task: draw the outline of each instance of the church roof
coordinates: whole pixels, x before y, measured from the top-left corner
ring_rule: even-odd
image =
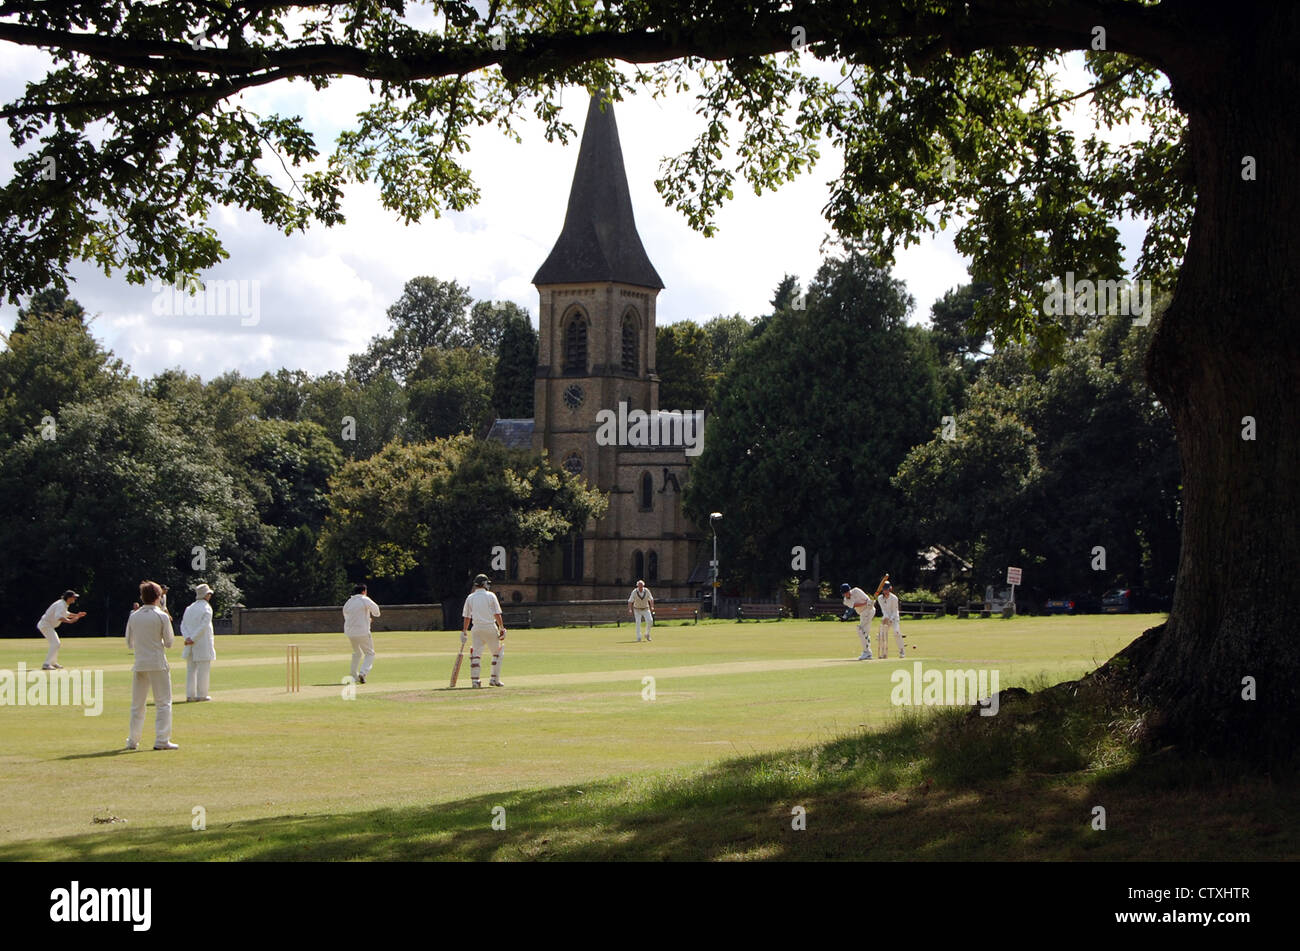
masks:
[[[664,285],[648,257],[637,232],[612,103],[607,101],[602,112],[599,96],[592,95],[573,180],[563,229],[552,250],[532,280],[535,285],[611,281],[658,289]]]
[[[534,419],[513,419],[497,418],[485,438],[500,442],[509,448],[530,449],[532,445],[532,438],[534,430]]]

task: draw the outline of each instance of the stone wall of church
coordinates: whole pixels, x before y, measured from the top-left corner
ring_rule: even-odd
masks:
[[[553,463],[581,473],[590,484],[609,494],[610,504],[606,517],[585,527],[582,579],[563,579],[554,553],[530,558],[514,583],[500,582],[497,589],[530,601],[616,597],[636,581],[636,552],[642,553],[642,577],[651,575],[650,555],[655,554],[657,585],[666,597],[694,597],[695,589],[686,583],[696,564],[701,536],[681,512],[681,492],[686,483],[689,461],[682,449],[629,447],[597,444],[598,415],[603,409],[618,413],[620,401],[647,413],[658,409],[658,377],[654,375],[656,291],[620,284],[540,286],[539,359],[535,389],[534,449],[547,451]],[[579,314],[587,324],[587,365],[584,373],[565,372],[567,326]],[[635,373],[624,368],[624,316],[636,327]],[[641,481],[650,476],[648,501]]]

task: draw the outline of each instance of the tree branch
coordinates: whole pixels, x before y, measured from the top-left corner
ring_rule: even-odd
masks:
[[[927,40],[959,56],[987,48],[1032,47],[1065,50],[1089,49],[1094,25],[1107,27],[1107,49],[1139,56],[1159,66],[1170,56],[1171,32],[1159,7],[1140,7],[1122,0],[1071,0],[1037,9],[1006,0],[973,0],[957,22],[950,14],[900,19],[889,29],[858,26],[841,6],[813,3],[793,12],[778,13],[754,22],[751,30],[736,30],[734,24],[705,20],[644,28],[629,22],[624,29],[573,33],[525,32],[511,38],[506,49],[493,49],[490,44],[450,44],[440,37],[412,32],[404,37],[421,36],[426,48],[394,50],[328,43],[276,48],[243,44],[195,49],[187,42],[137,38],[126,34],[108,36],[13,23],[0,23],[0,40],[84,54],[96,60],[152,74],[217,73],[233,79],[230,94],[244,87],[235,77],[269,69],[283,76],[350,75],[368,79],[404,82],[466,74],[498,65],[506,79],[515,82],[604,59],[643,64],[692,57],[718,61],[789,51],[794,29],[803,28],[809,44],[849,58],[901,40]],[[10,4],[0,7],[0,16],[33,11],[37,4]],[[238,6],[261,12],[261,3]]]

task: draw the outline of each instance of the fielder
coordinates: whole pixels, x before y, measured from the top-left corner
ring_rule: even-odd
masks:
[[[182,656],[186,661],[186,702],[209,701],[210,668],[215,656],[213,613],[210,603],[213,591],[206,583],[200,583],[195,589],[196,600],[186,608],[181,621],[181,632],[185,641]]]
[[[379,607],[367,594],[367,585],[355,585],[353,594],[343,607],[344,632],[353,647],[351,675],[355,683],[364,684],[373,665],[375,654],[370,626],[372,617],[379,617],[381,613]]]
[[[86,612],[71,613],[71,607],[79,596],[77,592],[70,589],[65,591],[61,597],[50,605],[38,622],[37,627],[49,644],[47,655],[42,666],[43,670],[64,669],[57,661],[61,641],[55,630],[62,623],[73,623],[85,616]]]
[[[641,640],[641,635],[643,624],[645,629],[645,641],[651,642],[650,630],[653,622],[654,602],[653,596],[643,580],[638,580],[628,599],[629,615],[634,617],[636,628],[636,639],[639,644]]]
[[[891,583],[885,582],[882,589],[882,593],[878,601],[882,614],[878,632],[878,646],[881,658],[885,660],[888,656],[888,637],[887,628],[891,625],[896,637],[899,658],[906,656],[901,629],[898,597],[893,594]]]
[[[869,639],[871,621],[874,617],[875,607],[872,597],[858,587],[851,587],[848,583],[844,583],[839,587],[843,597],[843,604],[854,609],[859,614],[859,622],[857,631],[862,647],[862,654],[856,659],[860,661],[873,659]]]
[[[475,637],[471,653],[471,680],[473,688],[480,688],[481,658],[485,646],[493,650],[489,686],[504,687],[500,679],[501,658],[506,634],[500,603],[496,595],[489,590],[490,580],[486,574],[478,574],[474,579],[474,590],[466,599],[463,610],[463,624],[461,638],[462,650],[471,631]],[[489,631],[497,632],[495,643],[490,638]]]
[[[134,652],[132,701],[127,750],[137,750],[142,736],[148,696],[152,689],[155,705],[155,750],[174,750],[179,747],[170,741],[172,714],[170,674],[165,649],[174,645],[174,635],[171,619],[158,605],[162,594],[160,586],[149,580],[140,584],[140,599],[144,606],[132,614],[128,620],[125,637],[127,647]]]

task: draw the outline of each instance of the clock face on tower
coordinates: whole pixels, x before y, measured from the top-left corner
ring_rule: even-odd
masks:
[[[584,389],[579,384],[571,384],[564,390],[563,397],[566,404],[572,409],[576,409],[581,406],[585,397]]]

